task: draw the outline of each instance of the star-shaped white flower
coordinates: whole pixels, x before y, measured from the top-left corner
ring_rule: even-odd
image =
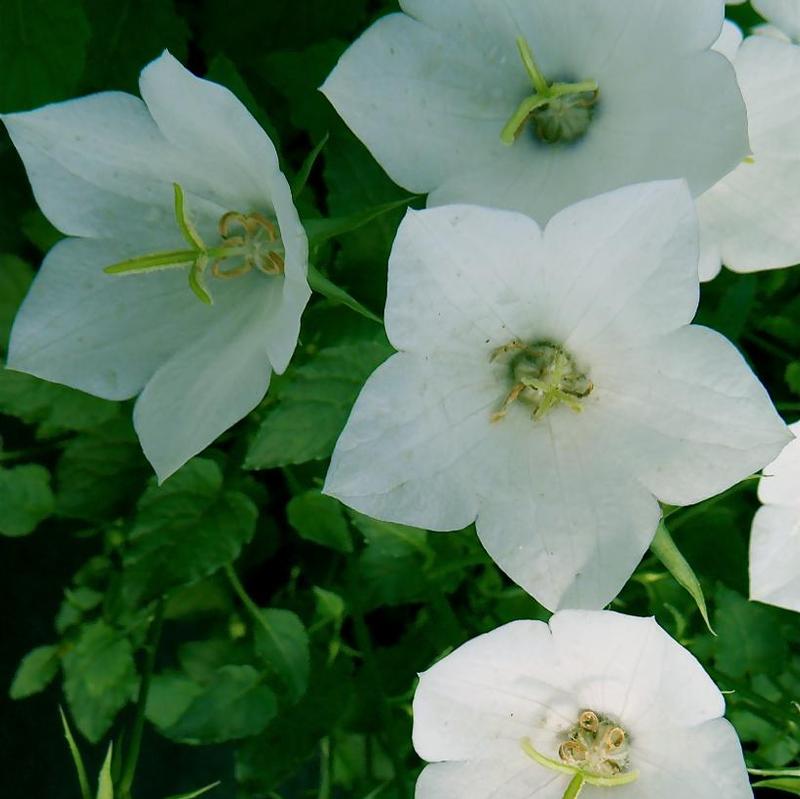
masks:
[[[395,182],[412,191],[429,194],[428,205],[464,202],[521,211],[543,223],[571,203],[626,185],[665,178],[685,178],[696,196],[719,180],[748,154],[746,113],[731,65],[710,49],[719,35],[724,16],[723,0],[494,0],[400,0],[404,13],[382,17],[348,49],[321,89]]]
[[[388,338],[398,351],[369,378],[336,445],[324,491],[370,516],[433,530],[458,530],[476,521],[478,534],[490,555],[506,573],[547,607],[603,607],[617,594],[652,541],[661,514],[657,499],[672,505],[692,504],[718,493],[760,468],[778,453],[790,436],[764,390],[733,346],[713,330],[689,325],[698,303],[696,214],[684,182],[665,182],[625,188],[573,206],[554,217],[545,230],[520,213],[454,205],[408,214],[399,229],[390,259],[385,321]]]
[[[751,534],[749,563],[751,599],[795,611],[800,612],[800,438],[794,438],[774,461],[764,468],[758,491],[759,499],[763,504],[754,517]],[[789,427],[796,436],[800,436],[800,421]]]
[[[143,450],[162,480],[253,409],[265,395],[272,371],[283,372],[295,350],[302,312],[308,300],[307,241],[272,142],[245,108],[226,88],[195,77],[166,53],[143,70],[139,84],[143,100],[120,92],[107,92],[2,118],[24,162],[38,203],[49,220],[67,236],[48,254],[13,327],[7,366],[114,401],[139,395],[133,417]]]
[[[414,702],[413,742],[417,753],[430,764],[420,773],[415,799],[560,799],[580,794],[587,799],[677,799],[753,799],[741,748],[733,727],[723,718],[724,698],[695,658],[662,630],[654,620],[601,611],[559,611],[548,622],[516,621],[469,641],[421,675]]]
[[[791,266],[800,262],[800,135],[798,131],[800,100],[800,47],[763,36],[750,36],[738,47],[735,26],[726,26],[727,35],[716,46],[732,59],[747,106],[752,155],[697,200],[701,224],[700,280],[710,280],[718,274],[722,264],[737,272],[750,272]]]

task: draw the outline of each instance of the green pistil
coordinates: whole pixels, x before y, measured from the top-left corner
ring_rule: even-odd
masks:
[[[539,138],[549,143],[574,140],[585,134],[591,120],[592,110],[597,101],[599,89],[597,82],[590,80],[574,83],[548,82],[541,71],[527,42],[523,37],[517,37],[517,45],[521,59],[534,89],[534,93],[523,99],[502,130],[501,139],[505,144],[512,145],[529,119],[533,121],[535,130]]]

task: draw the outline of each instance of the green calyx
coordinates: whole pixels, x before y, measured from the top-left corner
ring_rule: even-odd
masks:
[[[548,82],[541,71],[526,40],[518,36],[517,44],[521,58],[535,91],[521,102],[503,129],[500,140],[511,146],[519,136],[526,123],[530,121],[536,135],[542,141],[551,144],[574,141],[582,137],[588,130],[599,95],[599,88],[596,81],[588,80],[575,83]]]
[[[219,227],[222,244],[215,247],[208,247],[191,221],[186,210],[185,195],[181,185],[174,183],[174,207],[176,222],[187,245],[187,249],[165,251],[139,256],[105,267],[104,272],[111,275],[130,275],[167,269],[188,267],[188,283],[195,296],[205,304],[213,305],[213,298],[206,285],[207,272],[218,278],[234,278],[248,273],[254,268],[270,276],[284,274],[283,248],[276,225],[258,213],[246,215],[230,211],[220,218]],[[221,263],[232,258],[240,258],[240,265],[225,269]],[[239,228],[242,235],[232,235],[233,228]]]

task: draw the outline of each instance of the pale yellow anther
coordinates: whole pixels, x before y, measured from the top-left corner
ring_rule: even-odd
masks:
[[[590,732],[596,733],[599,728],[599,724],[600,724],[598,716],[591,710],[586,710],[581,713],[579,719],[579,726],[583,729]]]

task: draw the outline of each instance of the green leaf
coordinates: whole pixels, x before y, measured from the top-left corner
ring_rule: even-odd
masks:
[[[278,394],[278,402],[266,412],[248,452],[245,467],[251,469],[263,469],[324,459],[330,456],[357,396],[367,377],[392,352],[387,346],[376,342],[363,342],[358,344],[335,347],[320,351],[312,360],[301,366],[290,368]]]
[[[343,289],[335,284],[319,272],[313,265],[309,264],[308,271],[308,279],[310,288],[336,304],[344,305],[364,317],[379,324],[383,324],[382,319],[372,312]]]
[[[145,712],[145,717],[158,728],[162,730],[170,727],[178,721],[197,697],[203,694],[203,686],[180,672],[169,672],[156,675],[152,678]]]
[[[10,469],[0,468],[0,533],[7,536],[15,537],[28,535],[34,531],[39,523],[51,515],[54,508],[54,500],[50,485],[50,474],[44,467],[34,464],[27,464]]]
[[[737,679],[749,674],[779,674],[787,661],[787,642],[785,633],[781,629],[781,612],[767,606],[750,602],[740,595],[720,584],[715,593],[715,626],[719,636],[716,641],[715,662],[718,669],[729,677]]]
[[[27,263],[14,255],[0,254],[0,352],[5,352],[8,346],[9,336],[12,324],[18,308],[28,289],[33,278],[33,270]]]
[[[800,796],[800,779],[784,778],[774,778],[759,781],[754,783],[752,787],[756,787],[769,788],[775,790],[779,790],[796,795]]]
[[[22,221],[22,228],[25,236],[40,252],[44,253],[51,249],[56,243],[64,238],[63,234],[55,228],[38,208],[34,208],[24,214]]]
[[[176,12],[172,0],[116,0],[113,4],[103,0],[83,0],[91,23],[92,33],[88,48],[86,72],[89,77],[88,84],[94,89],[107,90],[113,88],[136,92],[138,75],[142,68],[166,49],[180,61],[186,60],[189,31],[187,24]]]
[[[288,690],[291,701],[296,701],[306,693],[310,663],[308,635],[302,622],[296,614],[288,610],[269,608],[260,610],[259,621],[254,628],[254,638],[256,652],[279,678]]]
[[[75,92],[84,67],[86,47],[90,31],[80,0],[24,0],[0,0],[0,112],[28,109],[68,97]]]
[[[242,493],[225,489],[220,467],[213,460],[194,458],[161,486],[151,485],[140,499],[123,562],[125,569],[124,579],[127,597],[143,603],[177,586],[194,582],[208,576],[237,557],[243,547],[253,536],[258,512],[252,501]]]
[[[353,547],[348,525],[341,506],[337,500],[321,494],[320,490],[310,490],[291,499],[287,506],[287,518],[290,524],[302,538],[332,549],[345,553],[352,552]]]
[[[0,369],[0,412],[16,417],[29,424],[38,424],[37,437],[44,438],[66,432],[89,430],[119,415],[121,409],[118,404],[97,398],[67,387],[47,382],[26,374],[6,369]]]
[[[82,799],[91,799],[88,778],[84,763],[78,747],[63,709],[59,706],[59,711],[62,723],[64,733],[77,772]]]
[[[65,447],[56,469],[56,511],[60,516],[91,521],[109,521],[128,511],[134,499],[142,490],[151,471],[143,457],[139,443],[129,419],[120,417],[112,419],[73,439]]]
[[[711,625],[706,602],[701,584],[690,565],[683,556],[673,540],[663,519],[659,524],[654,540],[651,544],[651,550],[678,583],[690,594],[702,616],[707,627],[712,634],[716,635]]]
[[[114,799],[114,790],[111,773],[113,754],[113,741],[109,746],[99,774],[98,783],[97,799]]]
[[[213,681],[194,697],[179,718],[169,726],[162,729],[163,734],[173,740],[194,744],[212,744],[249,737],[260,733],[277,713],[277,700],[271,689],[264,685],[262,675],[250,666],[238,666],[230,665],[220,668]]]
[[[217,781],[201,788],[187,793],[176,794],[166,798],[167,799],[193,799],[207,793],[220,785],[221,781]]]
[[[22,699],[43,691],[52,681],[58,672],[60,660],[58,646],[51,645],[34,648],[24,657],[18,668],[9,691],[10,698],[16,700]]]
[[[800,395],[800,361],[794,361],[787,365],[785,372],[785,381],[792,393],[796,395]]]
[[[97,742],[107,733],[117,714],[130,700],[138,682],[133,657],[133,649],[129,640],[100,619],[83,627],[72,647],[63,657],[64,689],[74,718],[79,730],[92,742]]]

